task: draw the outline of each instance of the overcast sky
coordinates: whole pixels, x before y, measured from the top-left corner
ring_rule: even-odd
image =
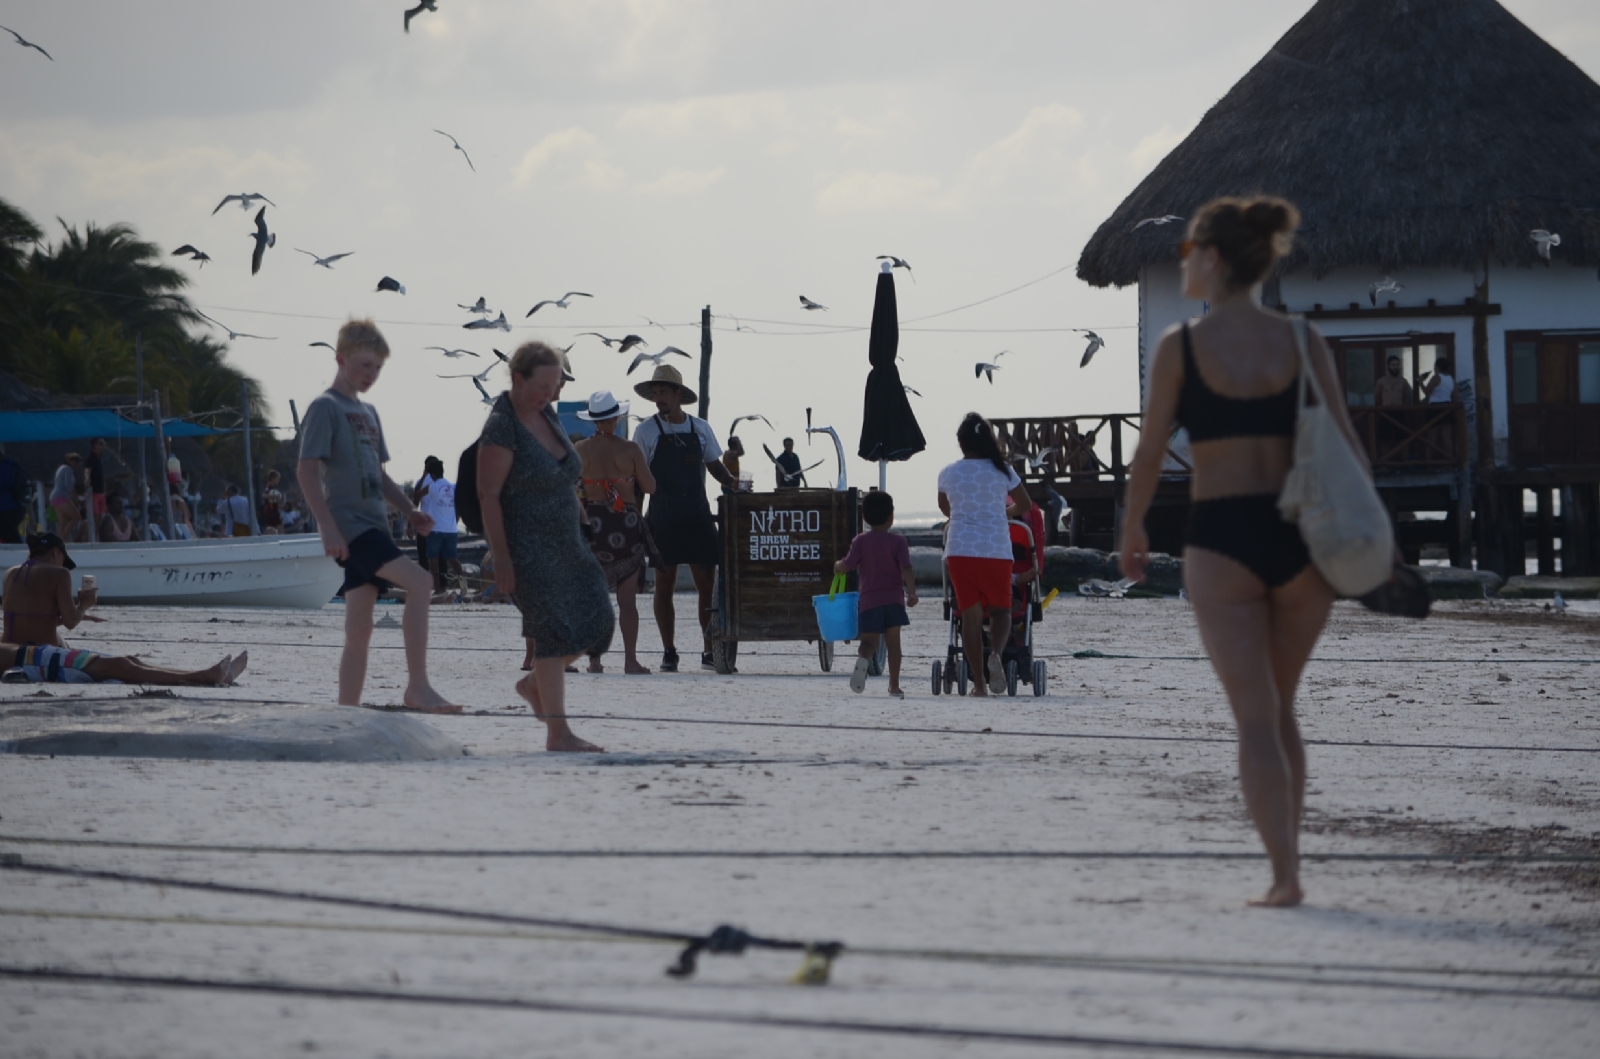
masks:
[[[192,273],[194,302],[233,328],[278,338],[233,343],[231,358],[262,381],[277,423],[288,428],[291,397],[302,408],[332,380],[332,355],[306,343],[330,339],[347,315],[375,315],[396,352],[371,398],[383,415],[398,480],[419,474],[424,455],[456,456],[477,435],[483,411],[470,380],[436,379],[506,352],[532,337],[564,346],[585,329],[679,345],[697,354],[701,306],[717,314],[711,418],[720,438],[734,415],[763,412],[778,428],[742,425],[747,462],[769,484],[759,444],[800,436],[806,407],[837,427],[849,451],[851,484],[876,482],[875,469],[855,458],[877,254],[910,260],[916,282],[897,274],[901,321],[929,317],[1062,270],[1016,294],[906,327],[903,376],[931,445],[925,454],[889,472],[902,514],[931,510],[937,468],[956,456],[953,428],[968,409],[996,416],[1136,411],[1136,299],[1133,290],[1095,291],[1076,279],[1072,268],[1087,237],[1148,171],[1311,5],[1305,1],[442,0],[402,33],[403,0],[0,0],[0,23],[41,44],[51,61],[0,39],[0,191],[44,226],[131,221],[143,236],[170,249],[188,241],[211,254],[214,262]],[[1600,14],[1589,0],[1512,0],[1509,9],[1593,76],[1600,74]],[[609,387],[626,397],[628,360],[587,337],[575,347],[569,399]],[[271,197],[270,226],[279,234],[260,275],[249,275],[251,216],[216,204],[228,192]],[[511,333],[464,331],[458,305],[482,296],[516,328]],[[1083,341],[1061,329],[1094,328],[1108,341],[1089,368],[1077,369]],[[523,319],[534,301],[581,289],[594,299]],[[992,387],[972,377],[975,362],[1010,350]],[[329,272],[295,251],[354,252]],[[487,359],[446,360],[425,345],[472,348]],[[401,280],[406,296],[374,293],[385,274]],[[434,130],[452,132],[471,155],[476,171]],[[699,362],[670,358],[693,382]],[[803,312],[804,293],[829,311]]]

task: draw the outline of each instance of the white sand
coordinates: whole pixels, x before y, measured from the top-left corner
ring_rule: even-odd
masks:
[[[848,648],[827,677],[806,643],[744,645],[735,677],[700,672],[686,650],[684,674],[632,678],[612,674],[569,677],[569,712],[660,719],[575,721],[576,731],[614,751],[603,758],[543,754],[542,731],[511,693],[522,651],[517,618],[508,608],[435,608],[432,665],[439,688],[489,715],[429,720],[475,755],[452,763],[372,765],[0,758],[0,834],[115,841],[337,848],[525,849],[1258,851],[1238,798],[1228,709],[1212,676],[1200,653],[1185,603],[1061,599],[1037,631],[1052,677],[1049,697],[974,701],[928,695],[929,666],[946,642],[935,601],[912,612],[904,704],[887,698],[880,678],[859,698],[847,690]],[[1314,982],[1311,968],[1214,977],[898,960],[846,952],[826,989],[787,985],[799,959],[787,952],[704,958],[693,982],[666,979],[672,948],[628,942],[509,936],[491,925],[0,872],[0,963],[659,1008],[1438,1056],[1594,1056],[1600,981],[1415,976],[1403,982],[1589,994],[1589,1000],[1402,989],[1368,973],[1356,987]],[[699,932],[730,922],[763,934],[871,946],[1600,974],[1600,869],[1494,871],[1471,865],[1309,861],[1307,907],[1282,913],[1244,907],[1268,880],[1262,861],[384,858],[101,849],[0,843],[40,862]],[[1600,749],[1600,623],[1578,611],[1548,616],[1535,604],[1450,604],[1420,626],[1340,605],[1307,676],[1300,712],[1307,738],[1380,744],[1312,747],[1307,852],[1436,852],[1451,833],[1550,825],[1593,857],[1600,837],[1600,755],[1515,749],[1421,749],[1391,743]],[[1033,1054],[1039,1047],[652,1020],[0,980],[0,1055],[257,1055],[820,1056]],[[145,643],[153,663],[199,667],[248,645],[253,661],[242,685],[215,697],[331,702],[342,611],[310,614],[121,609],[75,642],[121,653]],[[377,629],[367,700],[397,704],[404,678],[399,629]],[[679,719],[952,729],[951,734],[692,724]],[[356,932],[265,924],[401,926],[412,932]],[[658,639],[647,617],[645,663],[659,661]],[[1071,659],[1085,647],[1139,659]],[[256,925],[174,924],[183,915]],[[32,916],[40,911],[158,919]],[[34,690],[4,686],[7,702]]]

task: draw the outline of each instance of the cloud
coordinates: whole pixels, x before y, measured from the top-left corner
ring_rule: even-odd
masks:
[[[947,208],[949,203],[936,196],[940,186],[937,178],[887,171],[871,172],[853,171],[835,179],[817,195],[817,205],[820,212],[827,214],[881,211],[891,209],[912,209],[935,210]]]
[[[991,184],[1002,182],[1019,171],[1039,172],[1045,165],[1064,159],[1069,141],[1086,124],[1082,113],[1067,105],[1056,103],[1032,108],[1015,131],[978,152],[969,165],[968,178]]]
[[[527,185],[548,163],[562,155],[579,152],[588,153],[599,149],[599,142],[597,138],[583,129],[574,127],[546,136],[524,154],[515,171],[515,183],[520,186]]]
[[[781,95],[774,93],[753,93],[692,98],[669,103],[654,103],[632,107],[623,112],[617,123],[620,129],[641,129],[664,135],[690,135],[724,131],[747,132],[760,125],[780,121],[785,115],[785,101]]]
[[[835,131],[843,136],[858,138],[876,138],[882,135],[881,131],[848,117],[841,117],[836,124]]]
[[[1150,171],[1175,147],[1181,142],[1184,136],[1165,123],[1161,128],[1141,139],[1127,155],[1128,168],[1137,176],[1142,176]]]
[[[651,183],[640,185],[637,190],[641,194],[657,197],[673,197],[693,194],[703,191],[722,178],[727,173],[725,166],[705,171],[693,171],[675,168],[667,170],[663,175]]]

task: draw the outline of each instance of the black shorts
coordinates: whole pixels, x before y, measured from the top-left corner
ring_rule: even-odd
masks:
[[[881,634],[890,628],[910,625],[906,608],[902,605],[884,605],[859,612],[858,632],[864,634]]]
[[[335,560],[345,571],[344,583],[340,591],[341,596],[353,589],[371,584],[377,587],[380,593],[390,586],[388,582],[378,577],[377,570],[395,559],[403,558],[403,553],[386,530],[371,529],[360,534],[347,544],[349,555],[346,560]]]

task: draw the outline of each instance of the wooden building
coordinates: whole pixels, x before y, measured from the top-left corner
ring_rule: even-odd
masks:
[[[1600,97],[1600,86],[1493,0],[1321,0],[1212,109],[1097,230],[1080,255],[1078,277],[1097,286],[1138,284],[1140,383],[1153,348],[1166,327],[1206,310],[1180,297],[1177,250],[1183,224],[1138,224],[1146,218],[1188,215],[1216,195],[1266,192],[1293,200],[1304,215],[1294,251],[1264,286],[1264,302],[1313,319],[1335,350],[1347,401],[1407,551],[1443,544],[1454,564],[1522,574],[1525,548],[1537,556],[1540,573],[1600,574]],[[1007,446],[1019,457],[1056,449],[1026,475],[1041,493],[1054,489],[1073,509],[1078,543],[1110,547],[1126,460],[1136,443],[1139,415],[1000,421]],[[1178,550],[1187,498],[1186,438],[1178,434],[1150,526],[1156,548]],[[1454,360],[1458,400],[1446,405],[1422,404],[1415,384],[1442,356]],[[1391,357],[1399,357],[1413,403],[1379,406],[1373,385]],[[1547,261],[1531,234],[1538,229],[1560,235]]]

